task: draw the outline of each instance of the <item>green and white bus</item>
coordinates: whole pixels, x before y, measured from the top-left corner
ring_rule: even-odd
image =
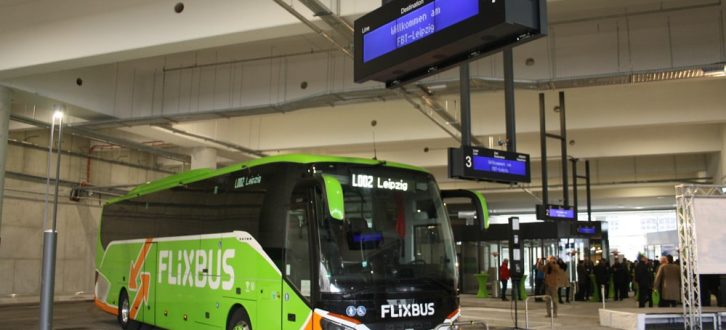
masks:
[[[95,301],[99,308],[117,316],[123,329],[142,323],[169,329],[305,329],[309,330],[378,329],[448,329],[460,315],[457,291],[457,262],[451,228],[440,193],[432,175],[417,167],[375,160],[303,155],[284,155],[258,159],[216,170],[198,169],[139,186],[124,196],[111,200],[104,206],[97,247]]]

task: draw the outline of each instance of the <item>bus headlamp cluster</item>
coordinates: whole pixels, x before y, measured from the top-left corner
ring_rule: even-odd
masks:
[[[355,330],[355,328],[350,327],[333,321],[328,319],[322,318],[320,320],[320,325],[322,330]]]

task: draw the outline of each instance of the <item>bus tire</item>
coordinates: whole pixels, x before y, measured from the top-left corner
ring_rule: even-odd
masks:
[[[129,326],[131,323],[130,316],[130,304],[128,295],[125,289],[122,289],[119,296],[118,305],[118,311],[117,318],[120,325],[122,329],[126,330],[130,328]]]
[[[236,306],[230,313],[227,324],[227,330],[252,330],[252,326],[246,311],[242,306]]]

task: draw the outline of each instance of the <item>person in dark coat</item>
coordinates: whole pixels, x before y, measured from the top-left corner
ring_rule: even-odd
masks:
[[[625,266],[616,258],[614,263],[612,267],[613,278],[614,284],[614,300],[617,301],[626,299],[628,297],[627,292],[624,288],[626,284],[626,273]]]
[[[623,258],[623,264],[625,271],[625,279],[624,284],[622,288],[622,296],[626,298],[629,296],[629,292],[631,291],[631,286],[633,274],[633,263],[626,258]]]
[[[587,284],[588,284],[585,289],[585,299],[588,300],[591,298],[594,290],[595,284],[589,275],[593,274],[594,276],[594,264],[591,259],[589,259],[589,258],[585,260],[585,268],[588,276],[587,277]]]
[[[500,279],[502,289],[501,298],[504,302],[508,299],[506,297],[507,283],[509,280],[510,276],[510,272],[508,266],[508,259],[504,259],[499,269],[499,281]],[[514,287],[513,290],[515,289]]]
[[[544,265],[544,259],[539,257],[533,267],[533,271],[535,274],[535,295],[544,295],[545,291],[544,286],[544,273],[541,269]],[[542,301],[542,298],[535,298],[536,301]]]
[[[562,291],[565,291],[566,298],[566,302],[570,304],[570,287],[569,274],[567,270],[567,264],[561,258],[557,258],[557,263],[562,271],[561,286],[558,290],[558,300],[560,304],[564,303],[562,299]]]
[[[651,265],[648,259],[645,255],[641,255],[639,262],[635,266],[635,282],[638,287],[638,294],[639,308],[644,308],[647,301],[649,307],[653,307],[652,295],[653,285],[653,272],[651,268]]]
[[[587,267],[586,261],[580,260],[577,265],[578,289],[578,296],[577,298],[581,300],[588,301],[590,297],[590,276],[592,269]]]
[[[607,259],[601,259],[597,265],[596,265],[594,270],[596,279],[598,284],[597,288],[600,292],[604,292],[604,298],[606,301],[609,294],[609,281],[611,273],[611,270]]]

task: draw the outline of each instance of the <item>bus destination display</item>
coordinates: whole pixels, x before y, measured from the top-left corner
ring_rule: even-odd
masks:
[[[458,149],[454,148],[449,149],[449,176],[458,178],[502,182],[530,182],[530,172],[529,155],[520,153],[482,148],[467,147],[463,147]]]
[[[510,47],[547,35],[546,0],[394,0],[354,21],[354,80],[359,83],[371,80],[385,82],[388,87],[394,87],[445,70],[462,62],[474,60]]]

